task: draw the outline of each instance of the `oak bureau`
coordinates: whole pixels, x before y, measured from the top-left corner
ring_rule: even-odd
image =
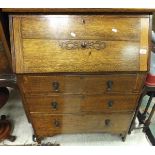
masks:
[[[32,124],[37,141],[40,142],[43,137],[53,136],[57,134],[76,133],[104,133],[120,134],[124,142],[138,105],[138,101],[149,66],[151,21],[151,14],[148,10],[128,9],[124,10],[114,9],[107,10],[103,9],[50,9],[38,11],[28,10],[28,12],[16,9],[18,13],[10,14],[10,24],[12,55],[13,69],[17,76],[18,85],[23,98],[23,103],[28,119]]]

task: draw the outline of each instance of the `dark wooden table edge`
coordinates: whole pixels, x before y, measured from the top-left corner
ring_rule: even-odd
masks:
[[[32,13],[30,12],[35,13],[45,13],[49,12],[58,13],[77,13],[75,12],[81,13],[85,13],[89,12],[94,13],[92,12],[97,13],[115,13],[113,12],[118,13],[126,13],[124,12],[131,13],[151,13],[155,12],[155,8],[1,8],[0,11],[5,12],[19,12]]]

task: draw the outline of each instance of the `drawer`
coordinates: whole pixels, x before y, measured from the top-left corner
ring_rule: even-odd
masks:
[[[35,113],[47,113],[58,114],[65,113],[67,114],[72,113],[91,112],[115,112],[130,111],[134,111],[136,107],[137,103],[138,95],[90,95],[60,95],[46,96],[42,96],[44,95],[29,97],[27,94],[26,98],[26,102],[28,106],[30,112]]]
[[[64,72],[93,72],[116,71],[141,71],[139,70],[147,71],[148,42],[146,39],[141,43],[140,36],[148,36],[149,21],[148,17],[141,20],[141,18],[126,16],[119,17],[113,16],[104,16],[100,15],[92,16],[71,16],[67,15],[61,16],[57,15],[57,16],[48,15],[44,16],[17,16],[13,16],[13,39],[14,55],[16,59],[13,59],[15,73],[35,73]],[[144,26],[146,31],[143,32]]]
[[[139,26],[140,28],[140,17],[136,18],[133,16],[115,16],[93,15],[89,16],[81,15],[54,15],[36,16],[30,15],[32,16],[17,16],[20,18],[21,28],[22,38],[31,39],[33,38],[38,39],[54,39],[58,40],[65,39],[63,40],[70,39],[92,39],[113,40],[132,40],[136,41],[139,40],[140,31]]]
[[[51,136],[55,134],[66,133],[96,133],[105,132],[116,133],[127,132],[129,125],[130,125],[133,114],[129,113],[131,114],[114,114],[110,115],[106,114],[102,114],[92,115],[94,114],[88,115],[73,115],[69,114],[63,115],[57,115],[35,114],[31,114],[32,118],[32,122],[35,129],[36,134],[40,136]]]
[[[60,76],[62,75],[54,76],[34,76],[28,75],[22,76],[18,76],[18,80],[22,85],[22,87],[25,93],[36,93],[40,94],[45,93],[55,93],[60,94],[58,93],[73,94],[100,94],[114,92],[122,92],[124,93],[139,92],[142,86],[144,75],[132,74],[124,74],[126,75],[120,74],[115,74],[111,75],[92,75],[84,76],[86,75],[76,76]]]

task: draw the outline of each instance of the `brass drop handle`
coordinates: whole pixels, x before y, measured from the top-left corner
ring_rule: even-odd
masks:
[[[107,90],[110,91],[112,90],[113,83],[114,82],[110,80],[108,81],[107,82]]]
[[[56,119],[55,119],[53,123],[55,127],[58,127],[56,128],[60,127],[60,121]]]
[[[105,126],[109,126],[111,121],[109,120],[111,119],[106,119],[105,122]]]
[[[58,106],[58,103],[54,101],[54,102],[51,103],[52,108],[53,110],[57,110]]]
[[[108,107],[111,108],[112,108],[113,104],[113,101],[111,100],[109,101],[108,102]]]
[[[59,83],[57,82],[53,82],[52,85],[53,90],[55,91],[59,91]]]
[[[81,45],[82,48],[86,48],[87,47],[87,43],[86,42],[82,42]]]

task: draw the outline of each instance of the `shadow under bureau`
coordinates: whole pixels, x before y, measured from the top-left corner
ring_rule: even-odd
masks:
[[[124,141],[128,132],[137,107],[138,100],[140,95],[148,68],[150,51],[150,44],[149,40],[151,19],[150,13],[131,13],[127,12],[123,14],[117,12],[114,14],[109,12],[91,13],[82,12],[82,9],[79,13],[75,12],[69,12],[57,13],[51,12],[39,14],[35,13],[27,14],[16,14],[10,15],[10,23],[13,69],[17,76],[18,85],[20,89],[23,99],[23,103],[28,119],[32,124],[37,141],[40,142],[43,137],[52,136],[56,134],[71,133],[100,133],[104,132],[109,133],[120,134]]]

